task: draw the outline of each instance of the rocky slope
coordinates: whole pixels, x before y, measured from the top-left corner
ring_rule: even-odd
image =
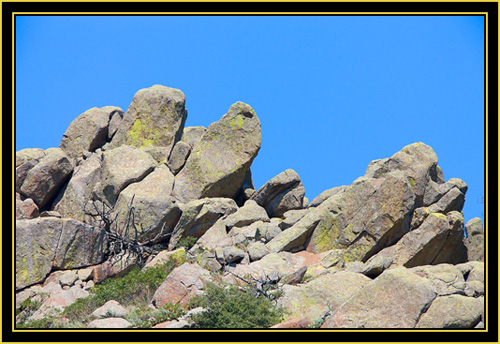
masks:
[[[116,107],[93,108],[80,115],[70,124],[58,148],[21,150],[16,153],[16,307],[29,298],[40,300],[42,305],[32,318],[43,318],[53,309],[61,309],[89,294],[89,289],[111,276],[123,274],[134,264],[151,266],[173,255],[180,263],[156,291],[151,301],[152,308],[175,302],[184,305],[218,274],[228,283],[239,283],[239,277],[281,282],[283,294],[277,302],[288,310],[286,321],[274,327],[297,328],[319,323],[323,328],[475,328],[484,327],[484,228],[478,217],[465,223],[461,211],[465,201],[467,183],[457,178],[445,180],[433,148],[421,142],[410,144],[386,159],[372,161],[363,175],[350,184],[327,190],[310,202],[305,197],[305,190],[297,173],[288,168],[257,189],[253,185],[250,167],[260,148],[261,125],[256,113],[249,105],[237,101],[220,120],[207,127],[183,127],[187,116],[184,93],[175,89],[156,85],[137,92],[126,112]],[[89,322],[88,327],[126,327],[131,324],[119,316]],[[189,326],[188,317],[156,325],[165,328]],[[187,240],[192,240],[188,251],[182,245]]]

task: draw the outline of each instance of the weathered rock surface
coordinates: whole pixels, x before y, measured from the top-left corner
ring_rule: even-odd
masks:
[[[281,217],[286,211],[294,209],[299,209],[303,208],[303,199],[305,194],[305,190],[297,173],[293,169],[289,169],[274,177],[266,183],[249,198],[265,208],[270,217]]]
[[[193,296],[199,294],[205,287],[206,283],[212,280],[212,279],[208,271],[195,264],[186,263],[176,268],[170,273],[162,284],[155,293],[152,301],[155,307],[161,307],[168,303],[178,303],[185,306]]]
[[[103,305],[92,312],[92,316],[96,317],[97,318],[105,318],[116,317],[121,318],[125,316],[128,312],[128,310],[123,307],[120,303],[114,300],[110,300]]]
[[[192,149],[190,145],[182,141],[178,141],[173,148],[168,159],[167,165],[175,176],[181,170],[186,163],[186,161],[190,154]]]
[[[39,216],[39,210],[37,206],[32,199],[29,198],[22,200],[23,197],[20,194],[16,193],[16,219],[31,219]]]
[[[464,244],[467,249],[467,260],[472,261],[484,261],[484,254],[485,249],[484,245],[485,243],[484,232],[484,228],[481,219],[476,217],[468,221],[465,227],[466,232],[467,236],[464,240]]]
[[[45,151],[45,156],[40,159],[39,163],[34,166],[28,171],[20,189],[20,193],[24,196],[32,199],[41,210],[57,193],[70,176],[73,170],[73,164],[61,148],[50,148]]]
[[[102,180],[94,189],[98,196],[107,201],[109,204],[114,205],[120,192],[126,187],[131,184],[141,180],[153,170],[156,164],[152,157],[147,153],[140,149],[124,145],[117,148],[104,152],[102,164]]]
[[[363,275],[351,272],[344,271],[340,271],[336,273],[327,273],[320,276],[305,285],[285,288],[284,296],[280,299],[279,304],[288,310],[287,318],[305,317],[314,321],[321,318],[326,312],[335,310],[344,303],[363,289],[366,285],[373,280]]]
[[[432,264],[447,263],[457,264],[466,261],[466,250],[462,243],[463,231],[463,218],[460,212],[450,212],[447,216],[440,213],[431,213],[418,228],[408,233],[394,245],[386,248],[379,252],[375,257],[389,257],[393,260],[393,264],[409,267]]]
[[[175,178],[174,196],[184,203],[196,199],[207,197],[221,197],[234,198],[239,190],[254,158],[260,149],[261,137],[260,123],[253,109],[245,103],[237,102],[231,106],[226,114],[218,121],[210,125],[205,133],[194,147],[184,167]]]
[[[79,221],[88,223],[87,219],[86,212],[90,212],[94,213],[95,209],[87,205],[88,201],[92,199],[92,193],[95,185],[101,181],[102,165],[102,153],[93,154],[82,163],[76,167],[66,187],[61,190],[55,200],[53,208],[57,211],[64,217],[72,218]]]
[[[107,246],[107,234],[75,220],[46,217],[27,220],[16,220],[16,289],[21,289],[27,286],[43,281],[53,268],[64,269],[69,269],[82,267],[100,263],[104,257],[104,252]]]
[[[397,268],[386,271],[373,281],[365,286],[362,290],[342,305],[330,316],[326,320],[321,328],[414,328],[421,315],[430,305],[437,295],[430,281],[411,272],[404,268]]]
[[[207,129],[205,127],[201,126],[195,126],[193,127],[185,127],[183,131],[183,135],[182,136],[181,141],[185,142],[189,144],[192,149],[205,133]]]
[[[136,239],[140,242],[149,241],[158,242],[165,239],[172,231],[177,223],[181,215],[181,210],[177,201],[170,195],[173,187],[174,176],[166,166],[156,168],[156,169],[139,182],[130,184],[121,192],[115,205],[113,211],[116,217],[116,221],[117,231],[127,237]],[[133,206],[133,217],[131,213],[130,206]]]
[[[473,328],[480,322],[481,316],[484,311],[484,298],[474,298],[461,295],[449,295],[438,297],[434,300],[428,310],[422,316],[415,328]]]
[[[86,111],[73,120],[62,137],[59,147],[72,159],[76,159],[82,157],[85,152],[94,152],[97,148],[101,148],[106,142],[108,138],[108,127],[110,119],[115,112],[123,113],[122,109],[114,107],[97,108],[95,107]]]
[[[203,198],[205,199],[195,200],[188,203],[183,206],[182,215],[177,224],[173,230],[169,243],[169,249],[175,248],[179,241],[186,237],[193,237],[197,238],[202,236],[220,217],[236,212],[238,208],[234,200],[227,198]]]
[[[124,145],[128,145],[140,148],[146,146],[158,146],[167,147],[170,152],[175,143],[180,140],[187,115],[185,107],[185,96],[182,91],[176,89],[158,85],[140,90],[136,93],[110,143],[110,148],[116,148]]]

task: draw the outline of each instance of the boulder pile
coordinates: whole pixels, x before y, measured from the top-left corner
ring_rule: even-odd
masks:
[[[173,255],[183,255],[182,262],[164,281],[151,299],[151,307],[160,307],[168,303],[186,304],[193,295],[200,294],[216,274],[227,283],[241,283],[238,277],[279,281],[283,292],[277,302],[288,310],[286,320],[273,328],[300,328],[319,323],[322,328],[484,328],[484,228],[480,218],[475,218],[465,223],[462,212],[468,185],[457,177],[445,180],[433,148],[421,142],[409,144],[389,158],[372,161],[363,174],[351,184],[328,189],[309,202],[299,175],[288,168],[257,189],[252,182],[251,166],[261,146],[261,124],[254,110],[242,101],[234,103],[221,118],[207,127],[184,127],[187,116],[184,93],[176,89],[157,85],[137,92],[126,112],[117,107],[92,108],[79,116],[71,123],[57,148],[41,149],[35,148],[16,151],[16,218],[15,283],[17,308],[26,298],[37,299],[43,304],[34,317],[39,318],[54,308],[62,308],[87,295],[90,288],[109,277],[126,273],[132,265],[149,266]],[[89,327],[125,327],[131,324],[117,316],[92,322]],[[187,321],[183,318],[156,327],[186,327]]]

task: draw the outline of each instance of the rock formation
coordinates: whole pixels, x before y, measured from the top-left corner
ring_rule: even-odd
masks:
[[[88,290],[108,277],[123,275],[134,265],[149,267],[171,258],[177,262],[177,267],[158,288],[150,301],[153,308],[176,302],[184,308],[193,296],[204,292],[205,285],[216,280],[234,284],[246,279],[280,281],[283,293],[276,302],[288,310],[287,318],[274,328],[302,328],[318,324],[325,328],[471,328],[484,326],[484,246],[485,230],[479,217],[465,222],[462,212],[468,185],[458,178],[445,179],[433,148],[421,142],[409,144],[391,157],[372,161],[363,175],[350,184],[328,189],[308,203],[300,176],[292,169],[286,169],[257,189],[253,185],[250,167],[261,145],[261,124],[254,110],[244,102],[235,102],[220,119],[207,127],[184,127],[187,115],[184,93],[175,89],[156,85],[137,92],[126,112],[116,107],[92,108],[77,117],[64,133],[59,148],[21,150],[16,153],[16,285],[16,307],[28,299],[42,300],[42,305],[31,319],[39,319],[88,295]],[[96,320],[86,325],[90,328],[131,326],[123,317],[128,311],[114,301],[94,311],[98,318],[111,311],[115,316]],[[161,328],[189,327],[189,316],[155,325]]]

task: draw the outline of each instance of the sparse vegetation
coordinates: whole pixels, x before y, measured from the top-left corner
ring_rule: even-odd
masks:
[[[207,285],[205,294],[194,298],[190,303],[190,307],[205,307],[207,311],[199,314],[193,315],[192,319],[194,323],[194,328],[267,328],[282,321],[284,313],[284,309],[278,306],[271,300],[261,295],[255,295],[253,286],[240,287],[231,285],[227,286],[210,283]]]

